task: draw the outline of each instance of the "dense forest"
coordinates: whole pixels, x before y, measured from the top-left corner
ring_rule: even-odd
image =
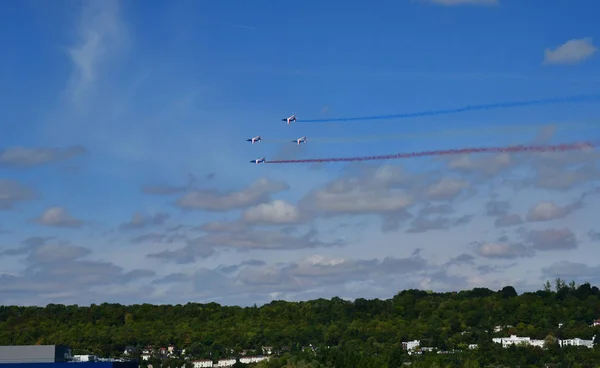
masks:
[[[0,345],[42,344],[66,344],[79,354],[91,353],[101,356],[120,356],[126,346],[164,346],[172,344],[196,358],[237,356],[242,349],[254,351],[264,346],[270,346],[285,353],[255,366],[267,368],[294,367],[399,367],[410,361],[413,367],[478,367],[503,365],[507,367],[540,367],[552,362],[557,367],[600,367],[600,347],[559,347],[556,339],[579,338],[591,340],[595,334],[600,338],[600,327],[589,327],[593,320],[600,318],[600,289],[587,283],[578,286],[556,279],[553,289],[548,282],[541,291],[519,294],[510,285],[498,291],[481,288],[466,291],[445,293],[406,289],[388,300],[362,300],[348,301],[338,298],[296,302],[274,301],[260,307],[221,306],[217,303],[174,305],[133,305],[106,304],[86,306],[49,304],[45,307],[0,306]],[[492,342],[492,337],[505,337],[512,334],[547,340],[547,348],[517,347],[504,348]],[[422,345],[450,352],[446,354],[427,353],[409,356],[402,348],[402,341],[420,340]],[[468,344],[478,344],[478,349],[468,349]],[[495,333],[494,326],[508,326]],[[315,349],[301,349],[310,345]]]

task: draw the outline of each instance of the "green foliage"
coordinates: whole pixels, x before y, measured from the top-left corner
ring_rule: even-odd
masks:
[[[125,305],[104,303],[85,307],[49,304],[45,307],[0,306],[0,345],[35,344],[69,344],[76,353],[90,353],[102,356],[119,356],[126,346],[165,346],[169,344],[185,349],[189,357],[215,359],[238,355],[241,350],[248,350],[255,355],[262,346],[271,346],[277,351],[290,350],[286,353],[255,365],[264,368],[297,367],[313,368],[330,367],[405,367],[404,362],[413,362],[412,367],[484,367],[490,365],[519,366],[523,367],[553,363],[569,368],[579,363],[582,367],[594,367],[591,362],[600,362],[600,350],[574,347],[559,348],[554,339],[578,337],[585,339],[600,335],[599,328],[589,328],[590,322],[600,316],[600,290],[588,284],[578,286],[556,279],[554,291],[549,282],[544,285],[544,290],[518,295],[512,286],[508,286],[497,292],[483,288],[455,293],[435,293],[430,291],[406,290],[387,300],[358,299],[352,302],[337,298],[297,302],[275,301],[263,306],[246,308],[194,303],[183,305]],[[491,341],[492,337],[516,334],[547,341],[548,350],[530,347],[513,347],[505,349]],[[452,354],[426,353],[410,357],[402,348],[401,341],[420,340],[423,346],[433,346],[443,350],[463,350]],[[182,367],[184,360],[174,360],[166,366]],[[496,325],[511,325],[498,333],[493,332]],[[315,351],[302,351],[309,343],[315,347]],[[479,344],[479,349],[469,350],[468,344]],[[160,366],[160,362],[152,360],[154,367]]]

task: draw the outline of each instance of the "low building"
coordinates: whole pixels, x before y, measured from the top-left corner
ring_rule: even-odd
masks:
[[[139,368],[138,362],[132,361],[130,362],[72,362],[38,363],[0,363],[0,368]]]
[[[17,345],[13,346],[0,346],[0,364],[13,363],[51,363],[66,362],[72,359],[71,354],[71,350],[67,346],[59,345]]]
[[[194,368],[209,368],[213,367],[213,361],[209,359],[204,359],[200,360],[196,360],[192,361]]]
[[[545,341],[543,340],[533,340],[529,337],[521,337],[514,335],[509,336],[511,337],[495,338],[491,339],[495,343],[500,343],[505,348],[511,345],[528,345],[533,346],[544,347]]]
[[[73,357],[73,361],[76,362],[91,362],[98,361],[98,357],[94,355],[74,355]]]
[[[561,347],[566,346],[584,346],[589,348],[593,348],[594,344],[594,340],[583,340],[579,338],[573,338],[575,339],[570,339],[560,340],[559,343]]]
[[[402,342],[402,346],[404,350],[411,351],[416,350],[420,345],[420,340],[412,340],[414,341]]]
[[[236,359],[232,359],[223,359],[219,360],[215,366],[218,367],[229,367],[233,366],[236,362]]]
[[[271,355],[273,352],[273,347],[271,346],[263,346],[262,349],[264,354]]]
[[[124,350],[123,355],[132,355],[136,353],[137,352],[137,348],[133,346],[126,346]]]
[[[239,359],[241,363],[248,364],[257,363],[264,360],[268,359],[268,357],[262,356],[246,356],[248,357],[243,357]]]

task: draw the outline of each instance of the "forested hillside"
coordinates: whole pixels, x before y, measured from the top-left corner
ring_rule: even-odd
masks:
[[[230,356],[229,350],[233,348],[235,354],[243,349],[254,350],[263,346],[273,346],[276,350],[288,345],[294,359],[327,363],[332,367],[397,367],[404,361],[414,361],[413,366],[431,366],[430,360],[440,361],[439,366],[464,366],[466,360],[482,366],[490,363],[540,367],[539,362],[562,362],[562,367],[572,366],[569,361],[591,367],[600,366],[600,350],[581,347],[560,348],[554,343],[546,350],[535,348],[504,348],[491,342],[492,337],[516,335],[553,341],[551,337],[592,339],[595,333],[600,336],[600,327],[590,327],[591,322],[600,317],[600,290],[588,284],[567,286],[562,280],[557,280],[553,291],[548,284],[544,290],[518,295],[513,287],[508,286],[497,292],[482,288],[454,293],[436,293],[417,290],[405,290],[387,300],[364,300],[346,301],[338,298],[296,302],[275,301],[263,306],[246,308],[194,303],[183,305],[135,305],[103,304],[86,307],[51,304],[45,307],[0,306],[0,345],[30,344],[68,344],[78,353],[94,353],[101,356],[120,355],[126,346],[165,346],[169,344],[184,348],[196,358],[212,356]],[[459,349],[464,353],[409,356],[403,351],[401,341],[421,340],[421,345],[446,350]],[[271,359],[270,363],[262,362],[260,366],[279,367],[293,363]],[[310,345],[317,346],[316,353],[301,353],[301,347]],[[494,326],[513,326],[494,334]],[[479,344],[478,349],[468,350],[468,344]]]

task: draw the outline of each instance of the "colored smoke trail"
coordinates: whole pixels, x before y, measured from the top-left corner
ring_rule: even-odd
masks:
[[[300,159],[294,160],[281,160],[265,161],[265,163],[272,164],[301,163],[347,162],[356,161],[363,161],[384,160],[410,158],[433,156],[440,156],[461,154],[482,153],[508,153],[531,152],[562,152],[587,148],[592,148],[597,146],[598,142],[579,142],[577,143],[569,143],[554,145],[532,145],[528,146],[522,145],[498,147],[483,147],[456,149],[425,151],[394,154],[388,155],[355,157],[335,158]]]
[[[386,115],[358,117],[319,119],[298,119],[297,122],[310,122],[314,123],[323,122],[346,122],[351,121],[374,120],[395,119],[416,117],[440,115],[452,114],[470,111],[483,110],[518,107],[538,105],[542,105],[560,103],[588,102],[600,99],[600,94],[592,94],[590,95],[580,95],[568,97],[561,97],[542,99],[499,103],[468,106],[459,108],[449,109],[432,110],[420,112]]]

